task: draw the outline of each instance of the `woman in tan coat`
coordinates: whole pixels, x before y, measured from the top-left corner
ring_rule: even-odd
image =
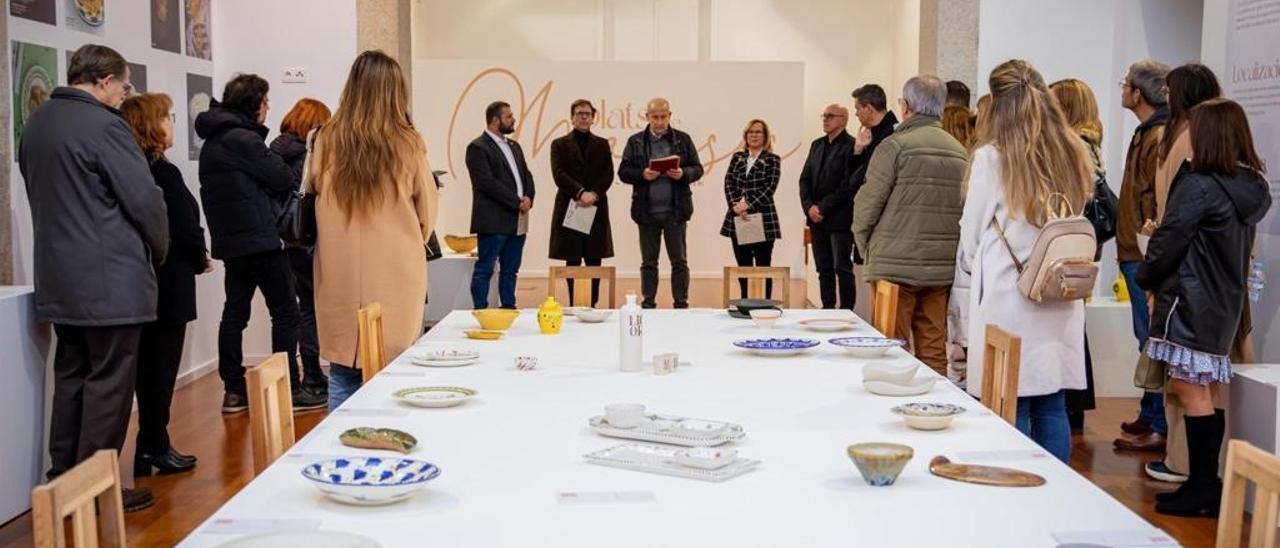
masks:
[[[380,51],[365,51],[354,62],[334,117],[318,132],[309,165],[308,185],[316,197],[317,240],[314,269],[317,324],[321,357],[330,362],[329,409],[335,409],[360,386],[362,378],[356,358],[358,310],[373,303],[382,304],[386,351],[393,357],[404,351],[421,335],[427,280],[425,243],[433,229],[438,201],[423,141],[409,121],[407,89],[399,63]]]

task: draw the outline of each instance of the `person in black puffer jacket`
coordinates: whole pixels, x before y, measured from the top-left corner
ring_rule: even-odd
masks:
[[[290,246],[286,250],[294,277],[295,290],[300,312],[299,335],[299,354],[302,363],[303,385],[318,393],[328,393],[328,380],[320,366],[319,347],[315,313],[313,273],[313,248]],[[307,155],[306,138],[314,130],[326,123],[332,115],[330,109],[322,102],[308,97],[298,101],[281,122],[279,137],[273,140],[269,148],[280,155],[293,172],[293,191],[300,189]]]
[[[288,354],[294,410],[324,408],[327,399],[301,385],[296,356],[299,314],[290,265],[276,230],[276,221],[288,192],[294,188],[293,172],[278,154],[270,151],[264,141],[269,129],[262,125],[268,109],[268,83],[257,75],[243,74],[232,78],[225,87],[221,104],[214,100],[210,109],[197,117],[194,124],[197,135],[205,140],[200,153],[199,166],[200,194],[211,238],[212,257],[224,261],[226,298],[218,334],[219,373],[224,385],[223,413],[236,413],[248,409],[242,349],[242,333],[250,318],[252,297],[260,287],[272,319],[272,351]]]
[[[1189,516],[1217,514],[1223,484],[1218,477],[1219,455],[1225,432],[1225,411],[1214,408],[1212,392],[1216,385],[1229,383],[1232,373],[1229,355],[1243,310],[1256,227],[1271,206],[1269,186],[1262,174],[1263,166],[1254,148],[1246,116],[1241,106],[1227,99],[1210,99],[1191,110],[1190,130],[1193,157],[1183,164],[1173,182],[1165,213],[1151,240],[1135,280],[1147,292],[1152,313],[1147,356],[1167,364],[1171,387],[1184,406],[1189,470],[1188,478],[1176,492],[1157,495],[1156,511],[1163,514]]]

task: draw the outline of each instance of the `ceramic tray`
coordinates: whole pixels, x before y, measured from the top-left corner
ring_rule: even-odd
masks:
[[[715,482],[721,482],[744,474],[755,468],[761,461],[738,458],[723,467],[711,470],[688,467],[671,462],[665,462],[660,459],[646,459],[633,449],[643,447],[652,452],[670,452],[674,459],[675,449],[643,444],[624,444],[584,455],[588,463],[650,473]]]
[[[610,437],[662,443],[690,447],[705,447],[716,446],[741,439],[746,436],[742,426],[727,422],[724,431],[713,435],[703,435],[663,429],[664,422],[696,421],[706,423],[715,422],[676,416],[649,414],[646,422],[637,427],[628,429],[613,427],[601,416],[591,417],[588,424],[599,434]]]
[[[953,463],[944,456],[938,455],[930,463],[930,472],[937,476],[958,481],[984,485],[1008,487],[1033,487],[1045,484],[1046,480],[1041,476],[1027,472],[1007,468],[979,465]]]

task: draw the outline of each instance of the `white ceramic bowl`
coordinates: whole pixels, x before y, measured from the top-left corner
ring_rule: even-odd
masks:
[[[903,417],[908,427],[919,430],[940,430],[948,428],[952,423],[956,415],[963,413],[967,410],[959,405],[941,403],[913,402],[893,407],[891,411]]]
[[[782,311],[777,309],[756,309],[750,311],[749,314],[756,326],[764,328],[770,328],[774,326],[782,314]]]
[[[678,450],[675,457],[675,462],[683,466],[709,470],[719,469],[733,462],[737,455],[737,450],[730,448],[702,447],[695,447]]]
[[[313,483],[320,491],[333,500],[346,504],[369,506],[382,505],[406,500],[440,474],[439,468],[428,462],[413,459],[390,457],[344,457],[319,461],[308,465],[302,471],[302,475]]]
[[[601,323],[609,319],[612,315],[612,311],[608,310],[604,310],[586,308],[577,310],[575,315],[579,320],[585,323]]]
[[[901,385],[907,385],[911,383],[920,364],[916,363],[869,363],[862,368],[862,381],[881,381]]]
[[[864,381],[863,386],[865,390],[877,395],[898,397],[903,396],[911,396],[923,394],[929,392],[937,381],[937,377],[930,376],[912,380],[910,384],[902,385],[881,381]]]

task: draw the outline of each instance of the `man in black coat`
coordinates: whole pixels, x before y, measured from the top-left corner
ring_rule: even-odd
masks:
[[[471,216],[471,231],[478,235],[478,259],[473,271],[471,290],[474,309],[489,308],[488,296],[495,263],[500,267],[499,280],[500,307],[510,309],[516,308],[515,288],[528,226],[528,213],[532,207],[535,191],[533,177],[527,166],[520,144],[506,137],[515,131],[515,119],[509,104],[500,101],[489,104],[485,111],[486,131],[470,143],[466,150],[466,165],[471,179],[473,200]]]
[[[668,101],[662,98],[653,98],[646,105],[647,127],[631,136],[626,143],[618,171],[619,180],[632,186],[631,218],[638,224],[641,253],[642,307],[654,309],[658,282],[658,258],[664,240],[672,269],[671,283],[674,308],[688,308],[689,271],[687,257],[686,228],[693,211],[691,185],[702,177],[704,171],[695,146],[689,134],[670,127],[671,110]],[[659,172],[650,168],[650,161],[676,155],[676,166]]]
[[[237,413],[248,409],[241,336],[250,319],[252,299],[257,289],[261,289],[272,320],[272,351],[288,354],[294,411],[324,407],[328,398],[301,385],[295,350],[298,342],[299,311],[290,263],[276,229],[276,221],[282,209],[285,195],[295,187],[291,168],[263,142],[269,130],[263,124],[268,108],[269,83],[254,74],[241,74],[226,83],[221,103],[215,102],[194,120],[196,134],[205,140],[201,149],[199,165],[200,192],[211,238],[212,257],[224,261],[226,297],[218,333],[219,374],[224,384],[223,413]]]
[[[68,71],[69,87],[58,87],[27,121],[18,150],[19,168],[26,185],[33,223],[36,315],[39,321],[52,323],[57,336],[54,365],[54,388],[49,447],[52,464],[47,476],[52,480],[101,449],[121,449],[125,440],[132,402],[142,324],[156,319],[157,284],[154,267],[164,262],[169,245],[166,205],[132,132],[116,110],[130,90],[129,69],[123,56],[106,46],[87,45],[74,52]],[[125,511],[139,510],[151,505],[152,497],[145,489],[124,489]]]
[[[852,209],[855,190],[852,186],[855,162],[854,139],[847,133],[848,109],[833,103],[825,108],[822,117],[824,136],[813,141],[799,179],[800,198],[810,230],[814,260],[819,276],[821,300],[824,309],[853,309],[856,297],[853,269],[853,256]]]
[[[595,107],[584,98],[571,103],[571,130],[569,134],[554,140],[551,145],[551,168],[557,191],[553,208],[548,258],[564,260],[568,266],[600,266],[603,259],[614,256],[607,191],[613,185],[614,175],[610,145],[607,140],[590,132],[596,112]],[[597,211],[587,234],[563,226],[571,202],[581,207],[595,207]],[[600,280],[594,278],[591,282],[591,306],[597,306]],[[583,304],[574,302],[572,280],[568,280],[570,305]]]

